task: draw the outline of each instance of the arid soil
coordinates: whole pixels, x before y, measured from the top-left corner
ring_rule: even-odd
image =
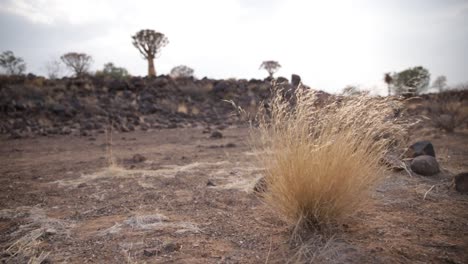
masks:
[[[428,139],[433,142],[443,172],[435,176],[425,177],[405,172],[389,172],[374,191],[371,203],[351,217],[331,235],[312,235],[300,253],[290,242],[291,227],[286,223],[251,190],[262,173],[248,145],[248,128],[231,127],[222,131],[224,138],[212,139],[199,128],[183,128],[113,133],[111,152],[107,148],[109,141],[103,133],[92,137],[58,135],[13,140],[4,134],[0,139],[0,238],[1,258],[3,263],[26,263],[34,257],[43,258],[45,263],[286,263],[295,257],[329,263],[468,263],[468,195],[457,193],[451,185],[454,174],[468,170],[468,132],[415,136],[411,140]]]

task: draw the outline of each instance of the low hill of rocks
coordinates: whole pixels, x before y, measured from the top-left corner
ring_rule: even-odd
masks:
[[[128,132],[126,131],[199,126],[228,126],[240,121],[230,100],[247,111],[255,109],[258,104],[269,96],[272,84],[271,80],[216,80],[204,78],[199,80],[191,78],[174,79],[168,76],[160,76],[156,78],[145,78],[135,77],[125,80],[119,80],[100,77],[74,78],[65,78],[57,80],[52,80],[31,76],[0,77],[0,133],[10,135],[15,138],[33,135],[68,134],[79,135],[88,135],[92,133],[102,133],[112,125],[113,131]],[[283,77],[282,86],[293,87]]]
[[[134,77],[122,80],[103,77],[89,76],[85,78],[67,78],[51,80],[31,75],[27,76],[0,76],[0,134],[4,134],[17,138],[39,135],[68,134],[85,136],[103,132],[112,127],[112,131],[125,132],[137,130],[168,129],[182,127],[224,127],[240,123],[240,118],[231,102],[248,112],[254,113],[259,105],[270,96],[273,82],[285,89],[295,89],[300,81],[300,76],[292,75],[292,84],[285,78],[259,80],[231,79],[226,80],[183,78],[174,79],[168,76],[160,76],[156,78],[148,78]],[[420,115],[427,117],[424,126],[431,125],[451,133],[456,129],[466,129],[468,122],[468,90],[461,90],[418,96],[416,100],[408,99],[407,109],[410,116]],[[320,92],[323,98],[333,98],[328,93]]]

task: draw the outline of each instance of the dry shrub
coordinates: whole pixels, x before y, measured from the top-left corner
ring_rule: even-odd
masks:
[[[364,95],[341,98],[324,102],[316,93],[309,90],[298,89],[287,96],[281,91],[273,91],[272,100],[259,110],[258,120],[259,126],[254,128],[253,139],[261,166],[265,168],[265,177],[267,184],[267,191],[264,195],[267,202],[287,219],[301,227],[315,228],[338,222],[354,211],[368,199],[369,192],[385,170],[379,162],[392,145],[397,144],[406,131],[406,125],[394,119],[396,109],[400,109],[399,103],[390,99],[376,98]]]
[[[423,102],[424,105],[427,110],[429,116],[433,123],[435,127],[440,128],[448,132],[453,132],[457,128],[461,128],[465,127],[468,122],[468,106],[467,102],[464,98],[463,91],[449,91],[438,94],[433,100],[427,100]]]

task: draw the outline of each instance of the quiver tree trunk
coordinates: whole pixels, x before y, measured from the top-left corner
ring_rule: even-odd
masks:
[[[156,77],[156,72],[154,64],[154,58],[150,57],[147,58],[148,62],[148,76],[152,77]]]

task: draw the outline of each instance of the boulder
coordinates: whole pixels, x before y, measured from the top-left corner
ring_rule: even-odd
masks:
[[[278,82],[276,83],[289,83],[289,80],[287,78],[283,77],[279,76],[281,77],[277,77],[276,81]]]
[[[454,178],[454,182],[456,191],[463,193],[468,193],[468,172],[463,172],[465,173],[460,173],[455,176]]]
[[[135,163],[140,163],[145,161],[146,159],[146,157],[140,154],[136,154],[132,157],[132,161]]]
[[[215,130],[217,131],[214,131],[211,133],[210,138],[214,139],[218,139],[223,138],[223,134],[219,131]]]
[[[435,158],[436,157],[433,145],[430,141],[418,141],[409,147],[408,151],[406,152],[406,156],[409,158],[415,158],[419,156],[426,155],[427,155],[431,156]]]
[[[291,83],[293,87],[297,87],[301,82],[301,77],[299,75],[293,74],[291,76]]]
[[[440,171],[439,169],[439,165],[437,161],[433,156],[427,155],[420,155],[422,156],[418,156],[412,160],[410,167],[412,171],[418,174],[425,176],[431,176],[438,173]]]

